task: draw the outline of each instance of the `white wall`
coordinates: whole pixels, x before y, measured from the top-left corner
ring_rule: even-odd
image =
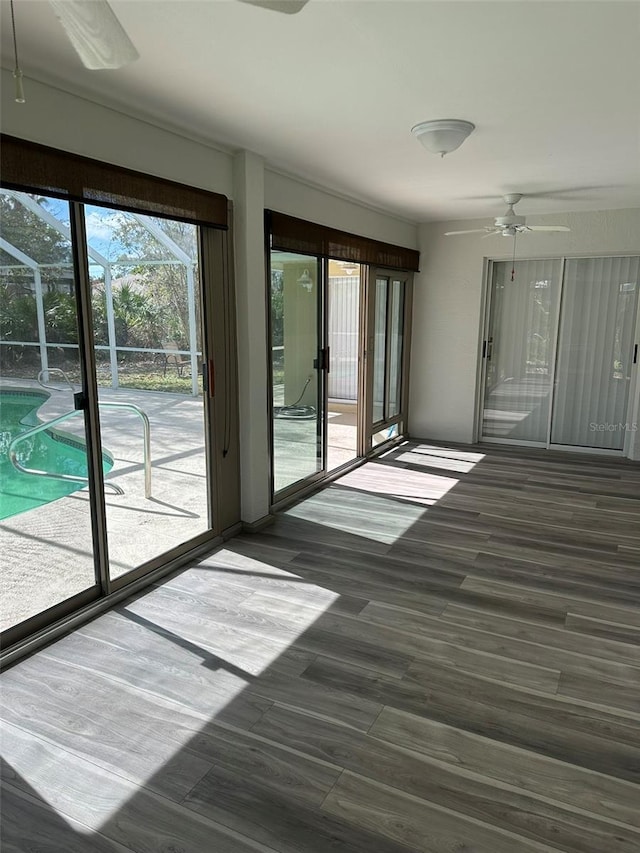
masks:
[[[418,232],[416,224],[337,194],[281,173],[270,170],[267,165],[264,178],[265,196],[265,206],[269,209],[338,229],[408,248],[418,248]]]
[[[258,154],[240,151],[232,154],[212,145],[182,136],[174,130],[160,127],[33,80],[26,81],[28,103],[20,105],[13,101],[13,80],[11,72],[2,69],[2,129],[4,133],[223,194],[234,201],[236,226],[234,233],[239,351],[239,384],[241,423],[242,520],[254,523],[269,512],[268,454],[266,301],[265,296],[263,218],[264,207],[387,242],[413,248],[417,247],[417,227],[409,222],[292,177],[268,170]]]
[[[421,272],[415,276],[410,397],[410,434],[416,437],[471,442],[474,435],[475,398],[481,335],[481,307],[483,272],[486,258],[507,259],[514,243],[502,237],[482,238],[482,234],[444,238],[444,231],[484,227],[487,219],[423,224],[419,229],[419,248],[421,252]],[[567,224],[571,229],[571,233],[531,234],[518,239],[517,251],[520,257],[555,257],[565,255],[601,255],[620,253],[640,254],[640,209],[528,217],[529,224]],[[635,457],[640,459],[640,429],[635,438]]]
[[[9,70],[1,69],[2,132],[10,135],[186,184],[207,189],[233,197],[233,157],[213,146],[188,139],[175,133],[31,79],[25,81],[27,103],[15,104],[13,76]]]
[[[261,158],[250,152],[240,152],[235,156],[234,177],[236,196],[234,207],[234,229],[238,347],[238,360],[241,467],[241,508],[243,522],[257,522],[269,513],[269,445],[267,379],[267,355],[264,232],[264,164]]]
[[[234,152],[182,136],[173,130],[166,129],[34,80],[25,81],[28,96],[25,104],[15,104],[12,72],[1,68],[2,131],[7,134],[100,160],[224,194],[231,199],[235,199]],[[417,228],[415,224],[291,176],[269,170],[267,163],[263,176],[265,206],[278,211],[390,243],[417,248]]]

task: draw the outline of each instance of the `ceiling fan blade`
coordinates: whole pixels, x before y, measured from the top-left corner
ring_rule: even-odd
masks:
[[[564,187],[556,189],[540,190],[531,189],[524,192],[523,197],[527,199],[554,199],[561,200],[576,201],[576,197],[585,193],[614,188],[614,185],[586,185],[577,187]],[[497,190],[495,195],[479,195],[464,197],[460,197],[458,201],[496,201],[497,195],[503,196],[513,191],[510,189]]]
[[[260,6],[273,11],[282,12],[288,14],[295,14],[301,11],[309,0],[239,0],[241,2],[256,6]]]
[[[483,229],[479,229],[465,230],[459,231],[445,232],[444,236],[450,236],[466,234],[481,233],[486,233],[486,229],[482,228]]]
[[[566,226],[555,225],[550,225],[548,226],[527,226],[527,230],[531,231],[546,232],[570,232],[570,228]]]
[[[119,68],[138,59],[139,54],[106,0],[48,0],[85,67],[92,70]]]

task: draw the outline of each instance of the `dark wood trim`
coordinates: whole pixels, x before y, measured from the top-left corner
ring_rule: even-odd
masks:
[[[327,258],[408,271],[419,271],[420,251],[386,243],[273,211],[266,212],[266,228],[271,237],[271,249],[311,255],[317,255]]]
[[[78,202],[185,221],[224,229],[228,226],[227,211],[227,199],[224,195],[199,188],[185,186],[179,183],[3,134],[0,137],[0,170],[2,186],[19,191],[34,192]]]

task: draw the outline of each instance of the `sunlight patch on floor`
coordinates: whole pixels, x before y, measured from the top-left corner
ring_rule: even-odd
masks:
[[[388,496],[394,499],[427,505],[432,505],[446,495],[460,480],[456,477],[448,476],[427,471],[415,471],[408,468],[398,468],[374,462],[363,466],[341,477],[339,488],[345,487],[357,489],[364,492]]]
[[[5,733],[2,756],[33,792],[78,831],[94,832],[119,813],[143,785],[162,794],[162,786],[177,783],[195,784],[216,758],[207,752],[205,761],[199,748],[184,752],[194,738],[206,743],[208,725],[238,700],[249,685],[275,666],[278,670],[301,665],[295,653],[286,654],[300,636],[340,597],[338,593],[313,584],[276,566],[224,549],[199,564],[171,577],[161,585],[89,623],[41,652],[37,672],[42,672],[42,658],[46,657],[49,677],[41,708],[34,711],[40,745],[34,746],[33,735],[22,731],[18,718]],[[19,692],[36,677],[35,658],[26,660],[5,675],[5,700],[9,706],[13,689]],[[54,719],[48,722],[47,703],[55,703]],[[61,731],[60,718],[68,721]]]
[[[285,512],[286,516],[296,518],[351,534],[355,537],[360,537],[391,545],[402,537],[424,513],[426,499],[409,494],[402,494],[396,499],[375,494],[350,494],[349,489],[343,489],[342,485],[348,477],[341,479],[341,487],[331,488],[309,498]],[[420,501],[420,505],[415,505],[414,501]],[[360,490],[361,486],[353,486]]]
[[[481,452],[473,451],[467,451],[460,449],[452,449],[434,445],[421,444],[412,447],[410,453],[415,454],[424,454],[437,457],[444,459],[454,459],[476,463],[480,462],[485,458],[486,454]]]
[[[415,453],[410,451],[401,454],[395,457],[396,462],[411,464],[412,465],[454,471],[460,473],[468,473],[474,468],[477,462],[458,458],[444,457],[438,454],[423,452]]]

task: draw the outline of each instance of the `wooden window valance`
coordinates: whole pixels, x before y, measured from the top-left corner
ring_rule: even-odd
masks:
[[[320,256],[334,259],[417,272],[419,268],[419,254],[417,250],[396,246],[307,221],[269,210],[266,213],[266,228],[271,240],[271,248],[283,251]]]
[[[168,180],[2,134],[0,138],[0,183],[9,189],[31,191],[67,200],[184,221],[199,225],[227,228],[227,198],[223,195]]]

